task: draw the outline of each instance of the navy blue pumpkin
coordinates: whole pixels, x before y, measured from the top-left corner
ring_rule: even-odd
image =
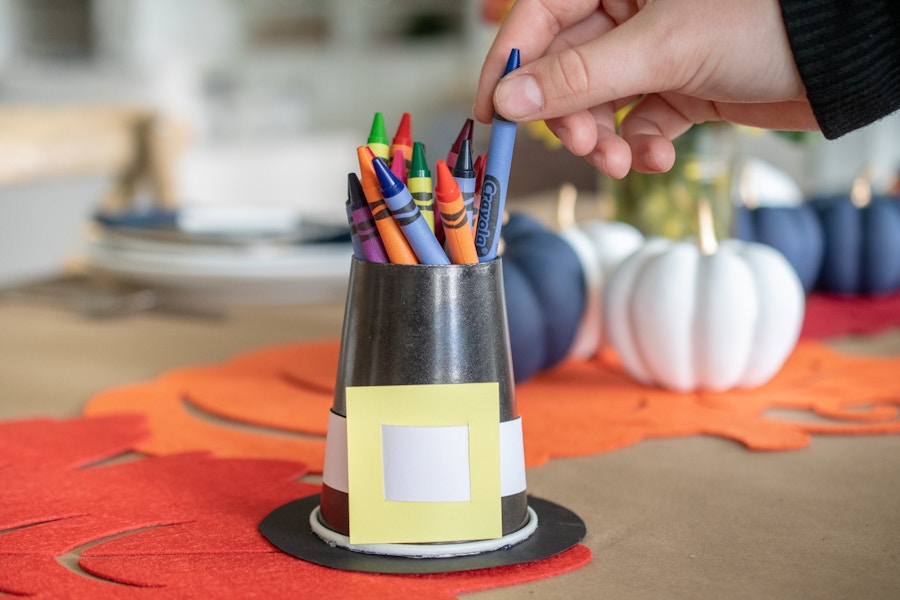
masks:
[[[796,271],[806,293],[810,292],[817,282],[822,266],[825,249],[823,229],[814,208],[808,204],[801,204],[796,206],[763,206],[751,209],[745,206],[737,206],[734,211],[733,236],[738,239],[766,244],[780,251]]]
[[[516,382],[525,381],[541,371],[557,364],[566,357],[573,343],[585,305],[586,294],[584,276],[578,256],[566,241],[537,220],[524,214],[513,213],[502,229],[505,246],[503,256],[503,271],[511,350]]]
[[[827,292],[849,295],[874,295],[888,293],[900,289],[900,199],[892,197],[874,197],[865,207],[858,207],[846,196],[817,199],[813,201],[824,231],[825,249],[822,270],[815,288]]]

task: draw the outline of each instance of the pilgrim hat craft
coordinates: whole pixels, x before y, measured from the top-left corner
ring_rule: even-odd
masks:
[[[376,154],[358,149],[363,192],[388,255],[353,251],[333,404],[329,415],[322,492],[276,508],[259,525],[260,532],[280,550],[310,562],[343,570],[382,573],[439,573],[513,565],[549,558],[579,543],[586,533],[584,522],[568,509],[527,494],[522,423],[517,411],[502,263],[497,251],[515,123],[494,121],[477,221],[468,221],[465,201],[474,199],[457,188],[444,161],[438,161],[435,218],[443,220],[445,246],[427,225],[416,204],[425,198],[406,189],[400,164],[394,174]],[[370,139],[384,139],[382,120],[378,112]],[[417,262],[396,251],[405,237]],[[372,243],[369,226],[360,222],[355,234]],[[381,191],[373,189],[372,166],[377,173]]]
[[[321,495],[306,497],[275,509],[259,526],[264,536],[285,552],[313,563],[346,570],[393,573],[437,573],[511,565],[548,558],[573,546],[585,536],[585,525],[574,513],[549,501],[527,496],[521,421],[517,414],[504,299],[501,259],[466,265],[400,265],[352,260],[335,395],[330,415]]]

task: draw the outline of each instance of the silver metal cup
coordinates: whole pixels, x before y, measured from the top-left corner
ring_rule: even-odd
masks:
[[[501,259],[469,265],[403,265],[368,262],[353,258],[344,319],[339,362],[332,413],[346,418],[346,387],[357,386],[499,382],[499,416],[501,423],[518,418],[504,294]],[[327,528],[349,536],[349,493],[328,486],[328,457],[320,503],[321,517]],[[528,519],[526,491],[501,497],[503,535],[520,530]]]

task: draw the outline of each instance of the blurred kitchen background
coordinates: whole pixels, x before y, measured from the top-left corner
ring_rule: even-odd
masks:
[[[184,301],[297,302],[339,298],[345,285],[347,249],[341,242],[325,243],[345,222],[346,173],[357,170],[355,148],[365,141],[375,111],[383,111],[391,136],[403,111],[412,113],[414,138],[425,143],[431,163],[442,157],[470,112],[481,62],[495,32],[502,2],[409,0],[0,0],[0,287],[9,288],[84,269],[154,289],[168,289]],[[900,119],[893,117],[832,143],[817,135],[791,136],[732,127],[705,127],[683,141],[700,160],[693,176],[732,202],[739,165],[760,160],[791,180],[804,195],[845,193],[864,169],[873,188],[894,187],[900,160]],[[647,183],[606,181],[581,160],[560,150],[538,125],[522,129],[517,144],[510,190],[510,209],[554,202],[559,185],[570,182],[579,192],[580,212],[609,218],[622,217],[621,199]],[[186,207],[227,207],[227,211],[195,213],[194,237],[147,235],[153,220],[172,219]],[[679,233],[672,220],[685,218],[683,206],[660,217],[659,231]],[[764,168],[755,190],[781,189]],[[485,151],[488,126],[476,125],[476,152]],[[254,222],[263,239],[249,237]],[[251,214],[240,208],[266,209]],[[138,216],[144,221],[115,220]]]

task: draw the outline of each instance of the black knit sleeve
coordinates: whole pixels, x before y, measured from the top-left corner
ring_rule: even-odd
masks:
[[[871,123],[900,108],[900,0],[781,0],[782,13],[791,47],[813,111],[826,138],[833,139]]]

